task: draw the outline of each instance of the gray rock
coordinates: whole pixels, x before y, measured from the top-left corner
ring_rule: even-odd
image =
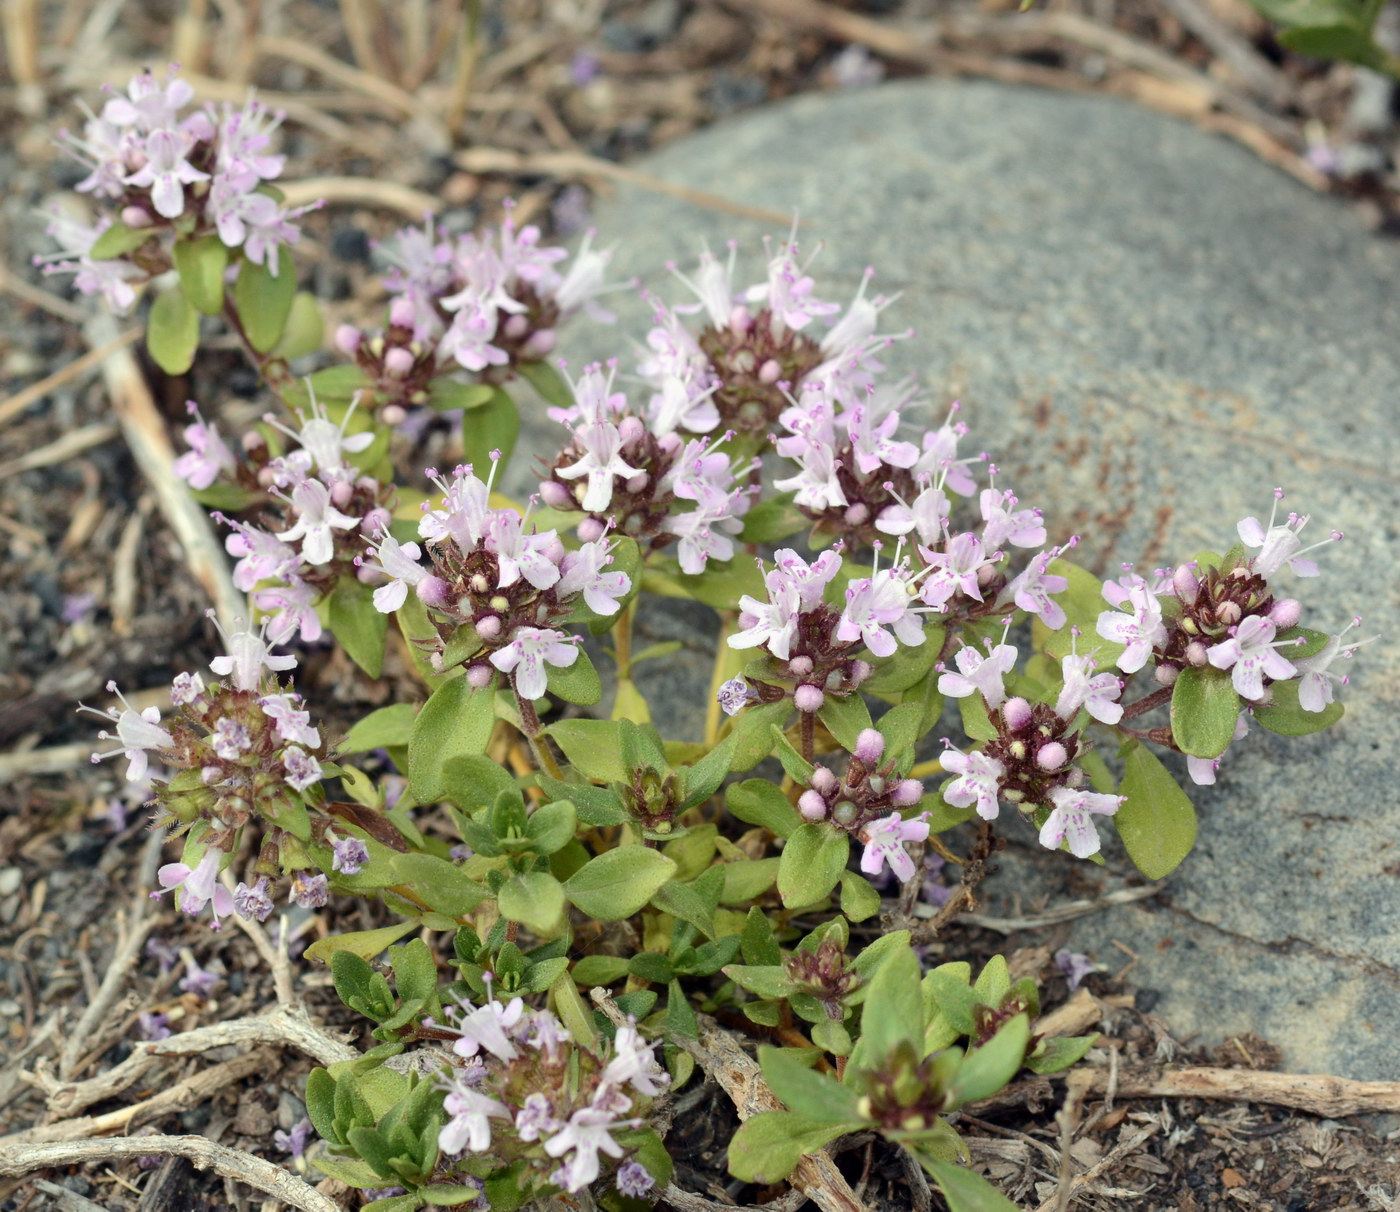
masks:
[[[1400,368],[1392,322],[1400,312],[1400,249],[1370,239],[1345,205],[1314,196],[1229,143],[1116,101],[960,83],[919,82],[842,95],[812,95],[744,117],[678,143],[638,167],[659,177],[802,218],[806,243],[827,242],[814,268],[823,296],[848,298],[867,263],[879,270],[878,288],[904,296],[885,316],[891,332],[912,324],[918,335],[889,351],[892,369],[919,373],[935,402],[929,421],[960,396],[977,445],[985,445],[1024,501],[1044,506],[1054,536],[1084,535],[1080,556],[1100,567],[1131,559],[1149,568],[1231,540],[1235,519],[1268,510],[1274,484],[1290,489],[1289,504],[1349,537],[1322,554],[1323,578],[1297,586],[1311,624],[1332,629],[1357,612],[1388,636],[1359,655],[1346,720],[1328,735],[1289,742],[1258,731],[1229,754],[1219,788],[1196,793],[1202,823],[1198,849],[1151,906],[1115,909],[1076,923],[1068,942],[1116,968],[1115,938],[1139,954],[1131,980],[1162,992],[1157,1009],[1177,1031],[1211,1042],[1248,1027],[1280,1044],[1292,1069],[1400,1079],[1396,1003],[1400,974],[1400,799],[1393,790],[1397,743],[1382,721],[1400,683],[1393,616],[1396,518],[1400,516]],[[617,269],[675,297],[663,265],[739,239],[748,270],[760,267],[762,225],[629,187],[599,213],[602,240],[619,242]],[[1008,912],[1014,896],[1065,899],[1069,860],[1037,852],[1027,830],[1011,826],[1020,839],[990,891],[989,912]],[[624,302],[621,329],[571,331],[567,352],[627,359],[649,312]],[[698,654],[666,663],[673,698],[703,703],[709,664]],[[1107,879],[1128,870],[1118,855]]]

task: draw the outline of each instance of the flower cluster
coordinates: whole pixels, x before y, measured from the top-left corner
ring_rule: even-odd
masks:
[[[98,114],[90,114],[81,134],[62,132],[60,145],[89,171],[76,188],[97,198],[107,210],[91,227],[57,215],[49,229],[64,251],[42,259],[49,272],[74,272],[79,291],[102,294],[113,310],[122,315],[134,304],[136,285],[171,268],[170,240],[177,235],[186,240],[210,236],[276,275],[280,248],[300,239],[295,220],[310,207],[287,209],[269,184],[283,173],[284,157],[269,151],[281,117],[252,99],[243,106],[204,107],[187,113],[194,89],[171,70],[163,82],[148,70],[132,78],[124,94],[111,95]],[[115,224],[132,235],[109,250],[93,248]]]
[[[266,871],[274,871],[284,831],[273,825],[258,861],[260,877],[253,887],[241,883],[232,896],[216,880],[236,849],[241,832],[255,817],[272,822],[294,815],[319,788],[327,745],[292,686],[278,677],[296,667],[295,657],[271,651],[266,624],[256,632],[243,625],[225,636],[226,653],[215,658],[208,668],[220,679],[207,684],[200,673],[181,673],[174,679],[169,696],[177,713],[164,721],[156,706],[137,712],[110,682],[108,689],[119,696],[123,709],[86,710],[116,724],[117,749],[92,759],[121,755],[128,759],[127,779],[143,778],[152,752],[176,774],[156,790],[168,821],[190,836],[182,861],[163,866],[157,874],[163,890],[177,890],[176,902],[184,913],[198,914],[211,905],[215,926],[231,911],[262,920],[272,911]],[[332,838],[326,820],[314,822],[311,837],[335,849],[337,870],[368,857],[359,838]],[[293,875],[293,897],[304,904],[325,904],[327,892],[326,876],[300,870]]]
[[[942,755],[942,768],[956,776],[943,791],[945,800],[956,807],[974,807],[983,820],[995,820],[1002,800],[1026,812],[1047,813],[1039,831],[1042,844],[1055,849],[1064,841],[1078,858],[1099,851],[1101,842],[1089,817],[1115,813],[1123,798],[1085,790],[1086,773],[1073,763],[1089,748],[1080,731],[1082,711],[1104,724],[1118,723],[1123,709],[1117,702],[1123,683],[1111,673],[1094,674],[1094,658],[1071,653],[1061,660],[1063,687],[1054,705],[1007,695],[1003,678],[1016,666],[1017,649],[1004,642],[988,646],[985,656],[970,646],[962,648],[953,659],[957,670],[942,672],[938,687],[943,694],[960,699],[979,694],[996,735],[981,748],[964,753],[950,749]]]
[[[758,466],[758,459],[743,460],[719,447],[734,437],[685,439],[673,429],[633,413],[622,393],[612,391],[614,367],[589,366],[574,386],[574,404],[568,408],[550,408],[551,417],[570,427],[573,439],[548,468],[540,490],[541,499],[555,509],[585,511],[590,517],[579,526],[581,537],[601,533],[608,517],[619,533],[635,539],[648,551],[677,543],[680,566],[685,573],[700,574],[711,558],[727,562],[734,555],[734,538],[740,531],[754,491],[747,482]]]
[[[930,831],[925,814],[906,820],[899,811],[919,803],[925,791],[920,780],[898,778],[894,761],[880,765],[885,748],[885,737],[875,729],[864,729],[859,735],[844,776],[839,778],[826,767],[817,766],[798,802],[799,813],[808,822],[827,822],[857,837],[865,846],[860,865],[864,873],[877,876],[887,865],[903,883],[913,878],[916,866],[903,845],[904,841],[925,842]]]
[[[231,530],[225,547],[236,558],[233,579],[238,589],[251,594],[256,608],[269,617],[269,635],[274,643],[285,643],[297,634],[308,643],[321,637],[322,624],[315,607],[343,577],[354,575],[365,541],[379,539],[388,529],[394,487],[358,470],[346,456],[363,454],[375,439],[372,432],[347,433],[355,405],[334,422],[312,396],[309,415],[298,414],[299,427],[293,430],[268,413],[264,422],[297,444],[275,457],[261,435],[243,445],[249,461],[240,465],[213,425],[206,422],[192,403],[188,406],[195,421],[184,430],[191,449],[176,462],[176,469],[194,488],[206,488],[221,476],[244,490],[251,499],[265,504],[256,524],[216,514]]]
[[[392,267],[384,282],[391,294],[389,331],[369,340],[349,329],[337,334],[337,343],[373,375],[403,383],[416,384],[420,390],[448,364],[478,373],[487,381],[501,381],[518,364],[546,358],[555,347],[557,326],[582,309],[603,320],[610,318],[595,301],[606,289],[603,275],[612,253],[593,249],[587,238],[566,274],[555,267],[569,255],[564,248],[542,245],[538,226],[516,227],[509,204],[498,233],[446,236],[429,219],[423,229],[405,228],[378,249]]]
[[[1298,627],[1303,611],[1298,599],[1277,595],[1273,584],[1285,567],[1300,577],[1316,577],[1320,570],[1307,553],[1342,539],[1341,531],[1304,548],[1300,535],[1309,518],[1292,512],[1280,523],[1276,512],[1283,490],[1275,489],[1275,506],[1267,525],[1250,516],[1237,524],[1239,546],[1221,560],[1205,564],[1195,560],[1157,573],[1150,582],[1126,565],[1120,578],[1104,583],[1103,597],[1114,609],[1103,612],[1096,623],[1099,636],[1125,647],[1117,662],[1120,670],[1130,674],[1151,666],[1156,683],[1171,688],[1186,668],[1227,670],[1241,706],[1235,739],[1245,735],[1248,710],[1271,704],[1275,683],[1296,681],[1298,705],[1306,712],[1321,713],[1334,699],[1335,687],[1348,679],[1332,667],[1339,658],[1352,656],[1363,641],[1344,642],[1343,637],[1360,619],[1322,643],[1310,646],[1308,633]],[[1220,759],[1188,755],[1188,771],[1197,784],[1213,784]],[[1313,650],[1307,655],[1291,655],[1305,646]]]
[[[517,510],[489,506],[490,482],[479,479],[470,466],[458,466],[449,480],[430,469],[427,473],[442,493],[438,509],[425,502],[417,533],[426,546],[429,565],[419,563],[424,551],[417,542],[402,543],[386,532],[360,566],[388,579],[374,594],[374,607],[387,614],[403,606],[410,586],[429,610],[443,644],[465,628],[471,631],[460,659],[470,659],[467,675],[473,686],[487,686],[497,670],[510,676],[521,698],[534,701],[545,694],[548,666],[568,667],[578,659],[577,639],[556,626],[582,608],[600,617],[615,614],[632,587],[627,573],[608,570],[616,542],[603,533],[570,551],[554,530],[536,531]],[[500,452],[493,452],[493,478]]]
[[[653,297],[655,320],[647,339],[649,351],[639,370],[654,391],[649,410],[654,418],[667,418],[670,427],[703,434],[716,428],[766,436],[795,393],[818,381],[851,400],[870,387],[872,373],[880,368],[873,355],[893,338],[876,333],[879,314],[893,299],[866,295],[874,271],[867,271],[855,298],[846,308],[813,296],[815,282],[806,271],[812,258],[800,262],[795,225],[792,234],[769,257],[766,280],[741,291],[733,282],[736,246],[731,243],[727,262],[705,250],[692,277],[669,265],[675,276],[694,294],[697,302],[668,306]],[[708,323],[697,335],[688,331],[684,317],[701,311]],[[813,320],[839,316],[818,339],[808,334]]]
[[[632,1022],[618,1028],[606,1058],[576,1045],[551,1011],[528,1009],[518,996],[506,1004],[494,999],[479,1007],[448,1007],[449,1024],[431,1024],[458,1036],[451,1048],[457,1059],[450,1073],[444,1109],[448,1117],[439,1134],[439,1147],[450,1156],[491,1154],[499,1165],[521,1160],[545,1182],[569,1192],[578,1192],[599,1180],[603,1158],[624,1159],[630,1150],[617,1136],[643,1124],[650,1101],[665,1091],[670,1081]],[[612,1183],[625,1195],[640,1197],[650,1191],[654,1181],[641,1164],[625,1159],[615,1168]]]

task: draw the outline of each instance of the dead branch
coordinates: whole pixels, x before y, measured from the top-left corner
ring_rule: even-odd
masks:
[[[1194,1098],[1284,1106],[1328,1118],[1387,1112],[1400,1112],[1400,1082],[1359,1081],[1331,1075],[1293,1074],[1230,1068],[1192,1067],[1172,1070],[1119,1072],[1117,1091],[1118,1098]],[[1108,1074],[1096,1075],[1095,1092],[1107,1090]]]
[[[197,1135],[107,1139],[101,1138],[0,1149],[0,1175],[18,1175],[39,1169],[86,1164],[142,1156],[182,1156],[201,1169],[212,1168],[216,1173],[262,1191],[303,1212],[342,1212],[338,1205],[289,1172],[262,1159],[206,1140]]]

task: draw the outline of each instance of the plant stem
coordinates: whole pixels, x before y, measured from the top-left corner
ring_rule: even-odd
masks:
[[[1173,692],[1173,687],[1162,687],[1143,698],[1124,707],[1122,718],[1126,719],[1133,718],[1169,701]]]
[[[635,598],[620,609],[614,631],[614,654],[618,681],[631,681],[632,643],[632,632],[635,608]]]
[[[736,617],[734,612],[723,612],[721,616],[721,626],[718,638],[708,699],[706,704],[705,745],[712,748],[717,742],[721,721],[721,710],[718,699],[718,693],[726,678],[730,656],[730,651],[727,640]]]
[[[815,713],[803,711],[799,713],[800,723],[800,735],[801,753],[804,759],[810,763],[814,760],[815,752],[814,730],[815,726]]]
[[[559,780],[563,780],[563,774],[548,745],[542,736],[542,730],[537,713],[531,701],[522,697],[512,679],[512,689],[521,719],[521,726],[538,764],[552,777]]]

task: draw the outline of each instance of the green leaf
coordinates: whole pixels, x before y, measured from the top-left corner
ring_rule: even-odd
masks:
[[[1126,649],[1125,645],[1112,642],[1098,635],[1097,624],[1099,615],[1111,609],[1102,594],[1103,582],[1087,570],[1062,558],[1057,558],[1049,564],[1048,573],[1065,577],[1069,582],[1067,590],[1056,598],[1066,615],[1066,624],[1056,631],[1051,631],[1037,615],[1032,621],[1034,647],[1038,650],[1047,652],[1058,661],[1071,653],[1074,645],[1073,627],[1078,627],[1086,639],[1086,649],[1092,648],[1100,669],[1113,667]]]
[[[806,1050],[811,1054],[805,1057],[796,1049],[759,1046],[758,1055],[764,1077],[772,1091],[789,1109],[813,1121],[846,1125],[863,1119],[857,1108],[859,1096],[854,1089],[841,1085],[838,1081],[815,1071],[809,1065],[817,1059],[817,1049]]]
[[[602,688],[600,678],[588,655],[581,647],[576,648],[577,659],[569,666],[547,665],[547,692],[564,701],[584,706],[590,706],[599,702],[602,696]]]
[[[147,348],[152,358],[163,371],[170,375],[182,375],[191,368],[199,341],[199,313],[189,302],[180,288],[176,286],[165,291],[155,299],[150,312],[146,337]]]
[[[335,1080],[324,1068],[314,1068],[309,1075],[305,1088],[307,1112],[318,1134],[330,1144],[338,1145],[343,1142],[335,1128],[334,1106]]]
[[[1355,28],[1345,25],[1335,25],[1289,29],[1278,34],[1278,41],[1287,48],[1318,59],[1347,61],[1382,71],[1386,71],[1389,61],[1386,51],[1375,41],[1369,30]]]
[[[329,600],[329,625],[336,639],[355,663],[373,679],[381,676],[389,616],[376,609],[372,601],[373,589],[352,576],[344,576],[338,580]]]
[[[677,865],[659,852],[640,845],[624,845],[594,857],[565,883],[564,889],[570,901],[587,915],[605,921],[624,919],[639,911],[674,874]]]
[[[592,786],[586,783],[555,780],[546,775],[539,775],[540,787],[549,795],[561,800],[567,799],[574,804],[578,821],[587,826],[604,827],[621,823],[627,816],[616,794],[608,788]]]
[[[132,228],[120,223],[113,223],[100,234],[86,255],[94,261],[116,260],[140,248],[150,240],[157,237],[155,232],[149,228]]]
[[[617,982],[629,973],[629,961],[621,957],[597,955],[583,957],[574,964],[572,970],[572,978],[579,986],[590,987],[607,985]]]
[[[518,801],[520,796],[514,777],[497,763],[482,755],[467,754],[453,757],[444,763],[441,782],[442,796],[466,812],[474,812],[480,809],[494,807],[502,793],[514,793]]]
[[[620,722],[582,719],[560,720],[547,728],[547,733],[557,743],[567,759],[579,773],[592,780],[605,783],[630,781],[631,773],[622,760]]]
[[[985,741],[994,739],[1000,734],[988,715],[982,696],[978,692],[961,697],[958,702],[964,730],[969,737],[975,741]]]
[[[671,881],[662,886],[650,899],[653,907],[691,924],[708,939],[715,939],[714,920],[714,909],[695,888],[687,884]]]
[[[787,774],[797,783],[809,784],[815,767],[799,753],[785,733],[777,724],[770,727],[773,735],[773,749]]]
[[[799,826],[788,839],[780,857],[777,882],[778,891],[783,904],[790,908],[810,906],[824,900],[836,885],[849,857],[849,835],[827,825],[808,822]]]
[[[741,1125],[728,1146],[728,1168],[731,1175],[744,1181],[767,1185],[787,1177],[805,1154],[814,1152],[836,1138],[863,1125],[858,1120],[843,1124],[815,1120],[789,1112],[760,1112]]]
[[[880,911],[881,899],[879,894],[866,878],[858,873],[850,871],[842,871],[840,878],[841,883],[840,904],[841,911],[851,922],[860,922],[872,917]]]
[[[886,748],[883,756],[885,761],[899,757],[912,748],[921,737],[921,728],[925,714],[923,702],[902,704],[892,708],[881,717],[877,725],[878,731],[886,738]]]
[[[240,323],[251,346],[260,353],[270,353],[281,339],[296,292],[296,276],[292,256],[285,245],[278,252],[278,272],[274,276],[263,266],[245,259],[241,264],[234,286],[234,306]]]
[[[738,860],[722,864],[724,883],[720,900],[723,905],[743,905],[756,899],[774,885],[780,860],[777,856],[758,860]]]
[[[762,779],[749,779],[730,786],[726,793],[726,805],[731,815],[746,823],[761,826],[782,837],[790,837],[804,822],[776,784]]]
[[[472,880],[450,861],[425,853],[396,853],[390,861],[398,883],[407,887],[433,910],[452,918],[457,918],[469,912],[489,896],[487,889]]]
[[[987,1043],[970,1051],[957,1069],[949,1094],[949,1108],[989,1097],[1004,1088],[1022,1066],[1030,1036],[1029,1018],[1021,1013],[1005,1023]]]
[[[870,982],[861,1016],[860,1034],[850,1059],[850,1068],[866,1072],[880,1068],[895,1050],[904,1045],[920,1056],[924,1033],[923,1003],[918,960],[907,941],[884,960]]]
[[[736,745],[731,761],[731,771],[737,773],[747,772],[772,753],[773,745],[771,726],[783,724],[792,710],[791,701],[785,700],[746,708],[733,722],[731,735],[737,737]]]
[[[1017,1206],[1002,1195],[985,1179],[971,1170],[950,1162],[939,1161],[916,1151],[919,1161],[937,1184],[948,1205],[949,1212],[1019,1212]]]
[[[768,497],[750,508],[744,516],[740,541],[746,544],[762,544],[778,542],[810,526],[811,522],[792,504],[796,493],[789,492]]]
[[[431,381],[427,404],[436,411],[452,411],[473,409],[482,406],[495,397],[495,389],[492,385],[460,382],[450,377],[440,376]]]
[[[1085,1037],[1057,1037],[1040,1041],[1033,1055],[1025,1060],[1025,1067],[1034,1073],[1045,1075],[1061,1072],[1079,1061],[1101,1037],[1096,1033]]]
[[[1201,758],[1215,758],[1224,752],[1233,739],[1241,703],[1228,672],[1211,667],[1188,666],[1181,670],[1173,687],[1170,712],[1173,739],[1185,753]]]
[[[671,1035],[691,1039],[698,1039],[698,1021],[679,981],[673,978],[668,985],[668,997],[666,1011],[666,1029]]]
[[[336,952],[345,951],[366,960],[378,955],[404,935],[418,928],[418,924],[411,920],[372,930],[327,936],[311,944],[304,953],[307,958],[320,962],[329,962]]]
[[[741,936],[741,949],[746,965],[774,966],[781,964],[782,956],[771,922],[757,905],[749,909]]]
[[[324,320],[319,301],[312,293],[299,291],[294,295],[283,333],[274,351],[275,356],[289,360],[299,358],[320,351],[324,342]]]
[[[406,1001],[421,999],[427,1002],[437,991],[437,968],[432,953],[423,939],[415,939],[404,945],[391,948],[389,955],[395,979],[395,985],[400,998]]]
[[[477,1189],[456,1184],[434,1183],[416,1189],[413,1198],[420,1199],[433,1206],[458,1206],[476,1201],[481,1193]],[[416,1203],[408,1206],[416,1207]]]
[[[555,877],[545,872],[536,872],[513,875],[500,889],[496,900],[500,911],[508,920],[520,922],[537,935],[544,935],[554,932],[558,927],[564,911],[564,888]]]
[[[171,252],[183,292],[192,305],[205,315],[218,315],[223,308],[224,292],[224,275],[229,259],[228,249],[218,237],[212,234],[201,238],[176,240]]]
[[[366,752],[376,749],[406,746],[410,741],[417,705],[409,703],[396,703],[373,711],[355,724],[339,747],[338,752],[343,755]]]
[[[1142,745],[1134,743],[1127,753],[1120,793],[1126,797],[1114,817],[1118,832],[1132,861],[1145,876],[1154,880],[1163,878],[1177,867],[1194,845],[1197,829],[1196,814],[1189,798],[1158,759]]]
[[[796,991],[797,987],[794,981],[788,976],[786,968],[780,963],[755,965],[728,965],[723,970],[724,974],[738,986],[762,998],[777,999],[786,998]]]
[[[462,442],[464,450],[464,461],[474,466],[485,477],[491,466],[490,451],[499,450],[502,469],[509,460],[515,446],[520,427],[519,412],[513,399],[504,388],[495,387],[489,401],[462,414]]]
[[[901,646],[898,651],[889,657],[876,660],[874,664],[876,672],[866,681],[861,684],[861,689],[879,695],[900,693],[913,687],[928,675],[937,659],[944,641],[945,629],[939,625],[930,625],[925,628],[925,639],[923,643],[912,648]]]
[[[384,1179],[365,1163],[357,1159],[321,1156],[309,1159],[317,1170],[350,1186],[362,1189],[384,1186]],[[361,1212],[412,1212],[414,1204],[403,1202],[412,1197],[398,1196],[375,1201],[362,1207]]]
[[[1304,710],[1298,703],[1299,682],[1294,681],[1272,683],[1270,689],[1272,700],[1268,706],[1256,706],[1253,710],[1254,719],[1265,729],[1283,736],[1304,736],[1320,731],[1338,722],[1344,714],[1344,705],[1339,701],[1328,702],[1320,713]]]
[[[1011,987],[1009,966],[1004,956],[998,954],[991,957],[978,976],[973,986],[974,991],[984,1004],[997,1007]]]
[[[526,825],[525,835],[533,844],[534,851],[541,855],[551,855],[562,849],[574,838],[577,826],[577,813],[572,801],[556,801],[540,806],[530,816]]]
[[[1316,655],[1324,649],[1332,637],[1328,633],[1296,626],[1276,635],[1275,639],[1289,642],[1279,649],[1291,662]]]
[[[827,695],[817,717],[842,747],[848,751],[854,751],[860,732],[873,727],[869,710],[857,691],[844,697]]]
[[[554,366],[546,361],[520,361],[516,367],[517,373],[528,382],[545,402],[558,408],[572,408],[576,403],[572,390],[568,383]]]
[[[483,755],[489,742],[495,721],[493,692],[489,686],[478,691],[472,689],[463,675],[443,683],[422,707],[415,720],[409,744],[408,769],[411,790],[420,804],[434,803],[445,794],[445,764],[457,755]]]
[[[703,803],[717,790],[730,771],[730,763],[738,741],[737,735],[731,733],[697,762],[684,769],[684,795],[683,806],[688,809]]]

